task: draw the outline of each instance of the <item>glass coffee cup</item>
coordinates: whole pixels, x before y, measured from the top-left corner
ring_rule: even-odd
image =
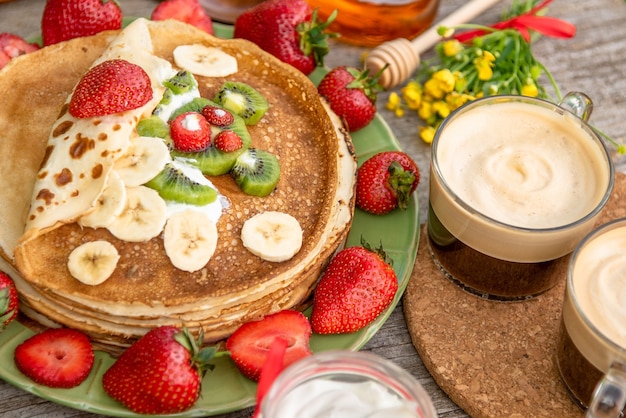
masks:
[[[587,417],[620,417],[626,403],[626,217],[603,225],[588,235],[574,251],[569,266],[556,357],[561,378],[573,400],[583,409],[588,409]]]
[[[552,288],[563,277],[559,272],[578,243],[592,228],[608,199],[613,187],[614,167],[608,151],[602,140],[586,122],[592,107],[591,101],[585,94],[575,92],[567,94],[559,105],[535,98],[520,96],[492,96],[472,101],[452,113],[439,127],[432,145],[428,226],[429,249],[435,263],[446,277],[466,291],[486,299],[509,301],[524,300],[538,295]]]
[[[436,418],[437,414],[431,399],[419,382],[412,377],[409,373],[390,361],[371,353],[332,350],[317,353],[291,365],[278,376],[261,402],[260,418],[312,418],[333,416],[383,418],[391,417],[400,418]]]

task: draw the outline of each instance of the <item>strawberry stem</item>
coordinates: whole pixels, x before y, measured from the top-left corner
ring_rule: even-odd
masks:
[[[332,13],[325,22],[318,22],[317,17],[317,9],[314,9],[310,21],[302,22],[295,27],[299,35],[299,45],[304,55],[308,57],[312,54],[317,66],[324,66],[324,58],[330,50],[327,40],[328,37],[335,38],[339,36],[337,33],[327,33],[325,32],[328,27],[334,20],[337,14],[337,9]]]
[[[398,203],[398,207],[403,210],[406,210],[408,206],[412,187],[415,180],[415,176],[413,172],[409,170],[405,170],[399,162],[394,161],[389,165],[388,171],[390,175],[388,179],[389,184],[396,197]]]

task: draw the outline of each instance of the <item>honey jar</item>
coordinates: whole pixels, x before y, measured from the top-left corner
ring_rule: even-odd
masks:
[[[318,8],[318,15],[321,20],[326,20],[335,9],[339,12],[335,20],[330,26],[329,30],[340,34],[340,40],[356,45],[372,47],[386,41],[398,38],[412,39],[431,26],[435,18],[439,4],[439,0],[307,0],[312,8]]]

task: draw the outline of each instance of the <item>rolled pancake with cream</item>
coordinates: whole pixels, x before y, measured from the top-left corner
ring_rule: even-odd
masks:
[[[80,77],[100,58],[118,34],[110,32],[70,41],[20,58],[0,72],[0,88],[13,80],[29,87],[33,92],[29,105],[12,107],[22,123],[31,123],[37,107],[43,116],[36,128],[29,127],[31,145],[24,168],[14,166],[13,180],[31,183],[27,198],[23,186],[11,207],[0,209],[11,221],[2,225],[0,241],[6,260],[16,266],[20,274],[15,274],[24,313],[42,324],[70,326],[87,332],[95,342],[112,351],[117,347],[124,347],[153,327],[165,324],[185,325],[195,332],[203,330],[207,341],[224,339],[241,324],[278,310],[300,306],[311,292],[319,275],[330,257],[347,235],[353,216],[356,163],[352,143],[340,120],[327,107],[307,77],[244,40],[220,40],[178,21],[145,22],[157,59],[173,63],[173,50],[178,45],[198,43],[219,48],[238,59],[239,72],[227,77],[197,77],[202,97],[212,98],[224,81],[243,81],[260,91],[270,102],[270,109],[258,125],[249,127],[253,145],[276,154],[281,162],[281,177],[275,191],[269,196],[260,198],[243,194],[228,174],[210,179],[229,202],[217,223],[219,235],[216,251],[205,267],[194,273],[175,269],[165,254],[161,235],[141,243],[118,240],[107,229],[81,227],[74,220],[94,206],[91,198],[78,209],[52,210],[27,222],[28,207],[37,208],[38,182],[34,161],[41,162],[59,114]],[[243,223],[254,214],[271,210],[287,212],[298,220],[303,230],[303,247],[291,260],[279,263],[264,261],[244,248],[239,236]],[[72,278],[67,269],[68,254],[81,243],[104,239],[113,244],[120,254],[120,261],[112,276],[99,286],[88,286]],[[0,154],[15,154],[22,131],[13,129],[0,146]],[[9,109],[1,107],[0,118],[5,124]],[[26,70],[35,63],[41,66],[39,72]],[[85,186],[101,189],[106,182],[95,186],[86,181]],[[21,79],[24,71],[32,78],[27,81]],[[126,140],[137,133],[132,128]],[[68,164],[67,153],[60,153]]]

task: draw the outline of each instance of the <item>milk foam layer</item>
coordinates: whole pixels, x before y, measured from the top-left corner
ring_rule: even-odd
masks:
[[[575,294],[580,307],[592,324],[602,333],[615,343],[626,349],[626,225],[606,232],[596,237],[591,241],[578,253],[573,274],[573,281]]]
[[[563,115],[541,107],[528,104],[512,102],[486,106],[472,112],[462,114],[446,127],[437,149],[437,159],[443,177],[450,188],[462,201],[488,217],[513,226],[532,228],[548,228],[569,224],[590,213],[602,198],[608,183],[606,165],[602,151],[586,132],[579,128],[580,122],[566,120],[575,118],[567,113]]]
[[[363,382],[352,382],[334,381],[326,379],[315,379],[303,383],[287,394],[280,402],[273,416],[264,418],[387,418],[412,418],[419,417],[417,404],[402,398],[391,392],[381,384],[371,381]]]

